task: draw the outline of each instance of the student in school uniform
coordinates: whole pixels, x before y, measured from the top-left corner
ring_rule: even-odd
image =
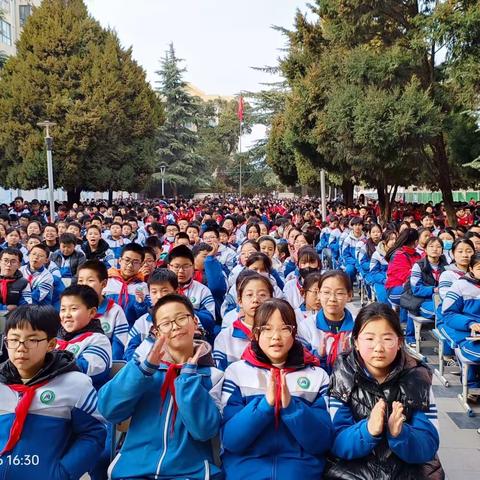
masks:
[[[311,316],[315,316],[321,308],[320,289],[319,284],[322,274],[319,272],[314,272],[307,275],[303,281],[302,290],[304,301],[300,306],[295,309],[297,324],[298,325],[302,324],[304,320],[305,320]]]
[[[269,279],[257,273],[257,274],[247,277],[239,284],[238,300],[242,315],[237,318],[232,324],[226,328],[222,329],[215,339],[213,356],[219,369],[224,370],[233,362],[240,360],[245,349],[249,344],[251,339],[255,313],[261,304],[273,296],[273,287]]]
[[[278,299],[269,299],[259,307],[256,313],[251,344],[245,351],[241,360],[230,365],[226,370],[222,390],[223,424],[222,428],[223,464],[227,480],[254,478],[280,480],[301,477],[307,479],[322,478],[326,455],[333,441],[332,428],[326,404],[326,395],[329,383],[328,374],[318,366],[318,360],[303,348],[296,338],[296,327],[295,314],[288,302]]]
[[[348,274],[340,270],[332,270],[323,274],[318,283],[320,301],[322,307],[315,316],[310,316],[298,326],[298,332],[299,340],[320,360],[320,366],[330,374],[338,354],[350,348],[350,338],[354,322],[352,315],[345,305],[352,299],[353,291]]]
[[[110,341],[112,348],[112,356],[113,360],[119,360],[123,359],[128,340],[129,325],[123,309],[111,299],[106,298],[103,293],[108,281],[108,271],[105,265],[101,262],[97,260],[88,260],[79,267],[77,282],[78,285],[87,285],[95,290],[97,294],[99,303],[95,318],[99,320],[103,331]]]
[[[189,247],[181,245],[172,249],[167,258],[167,268],[176,274],[179,284],[178,293],[187,297],[193,305],[200,324],[207,333],[209,340],[213,342],[213,337],[215,333],[215,303],[210,289],[193,278],[194,274],[194,257]]]
[[[132,359],[136,353],[137,348],[149,337],[151,341],[149,348],[153,345],[155,338],[151,333],[153,326],[153,322],[152,311],[159,299],[168,294],[177,292],[178,286],[178,280],[176,274],[165,268],[158,268],[149,279],[148,284],[150,301],[152,308],[138,319],[128,333],[128,344],[123,358],[128,361]]]
[[[109,340],[103,331],[100,321],[96,317],[98,306],[98,296],[94,289],[86,285],[75,285],[65,289],[61,297],[60,317],[61,325],[57,338],[57,349],[71,351],[74,355],[78,366],[81,371],[91,377],[94,387],[98,389],[102,385],[108,380],[112,363],[112,348]]]
[[[132,360],[109,382],[99,391],[99,409],[103,416],[112,423],[119,423],[131,417],[129,431],[119,453],[110,466],[110,479],[160,478],[202,480],[206,478],[217,480],[223,478],[220,469],[215,465],[211,441],[218,433],[221,421],[219,402],[223,374],[215,368],[208,342],[194,341],[197,324],[192,303],[182,295],[170,294],[163,297],[156,303],[152,315],[154,321],[156,341],[146,358]]]
[[[46,266],[48,263],[48,259],[50,252],[46,246],[42,244],[38,244],[33,247],[29,254],[29,263],[21,267],[20,270],[30,285],[32,299],[32,303],[40,305],[50,305],[52,302],[54,283],[54,279],[52,274]]]
[[[459,346],[464,356],[470,360],[477,363],[469,368],[469,375],[468,382],[470,388],[480,388],[480,342],[473,337],[480,335],[480,254],[474,254],[471,259],[469,267],[469,273],[454,282],[448,291],[442,304],[443,330],[450,341]],[[476,401],[478,398],[478,394],[471,398]]]
[[[8,247],[0,252],[0,311],[12,311],[18,306],[32,303],[30,284],[24,277],[19,269],[22,261],[22,253],[17,249]]]
[[[106,298],[115,301],[124,311],[130,326],[142,315],[146,313],[148,309],[148,305],[145,300],[148,293],[148,287],[140,270],[145,258],[144,248],[135,243],[129,243],[123,247],[122,253],[120,259],[120,269],[110,268],[108,272],[109,278],[104,293]]]
[[[85,254],[81,251],[76,249],[77,241],[74,235],[70,233],[65,233],[59,236],[59,249],[50,255],[50,262],[53,262],[60,270],[62,280],[65,286],[70,286],[73,278],[77,275],[77,270],[86,259]]]
[[[78,480],[92,468],[104,446],[106,431],[97,408],[97,395],[89,377],[79,372],[74,357],[70,352],[55,351],[56,335],[60,322],[58,314],[51,306],[22,305],[10,314],[6,322],[5,338],[9,359],[0,365],[0,458],[0,477],[5,480],[23,480],[33,478],[57,480],[71,479]]]
[[[334,439],[331,452],[335,461],[323,477],[328,480],[358,479],[399,480],[442,479],[444,475],[441,465],[436,455],[439,447],[438,414],[432,390],[432,374],[424,364],[407,354],[404,349],[404,336],[398,316],[389,306],[378,302],[365,306],[358,314],[352,334],[353,346],[352,351],[339,354],[330,382],[329,403],[334,432]]]

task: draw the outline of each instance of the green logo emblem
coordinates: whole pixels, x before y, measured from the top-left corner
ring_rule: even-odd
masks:
[[[196,302],[196,297],[191,297],[190,300],[192,304],[195,304]]]
[[[53,391],[49,390],[44,390],[40,396],[40,401],[44,404],[48,405],[52,403],[53,402],[55,398],[55,394]]]
[[[67,350],[71,352],[76,356],[78,353],[80,349],[80,346],[78,345],[71,345],[69,346],[68,346]]]
[[[298,386],[303,389],[307,389],[309,388],[311,384],[310,380],[306,377],[299,377],[297,381]]]
[[[107,322],[103,322],[101,325],[104,332],[105,333],[109,333],[111,328],[109,323]]]

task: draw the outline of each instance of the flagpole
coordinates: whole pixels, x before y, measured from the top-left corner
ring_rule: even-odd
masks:
[[[239,129],[239,161],[240,165],[239,172],[239,196],[242,197],[242,147],[241,141],[242,131],[242,120],[240,120]]]

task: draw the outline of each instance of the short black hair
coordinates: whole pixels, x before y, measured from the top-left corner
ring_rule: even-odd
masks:
[[[0,251],[0,260],[6,254],[13,255],[17,256],[18,259],[20,263],[21,263],[23,259],[23,255],[21,251],[18,249],[12,247],[8,247]]]
[[[210,245],[204,242],[200,242],[192,247],[192,253],[195,259],[195,257],[197,257],[200,252],[205,251],[209,252],[210,253],[213,249],[214,248]]]
[[[30,326],[35,331],[45,332],[49,340],[56,337],[61,324],[59,314],[52,305],[20,305],[7,316],[5,331],[5,337],[11,329],[21,329]]]
[[[155,317],[156,319],[156,314],[160,308],[169,303],[179,303],[185,306],[191,315],[194,316],[194,308],[190,300],[186,297],[182,295],[176,293],[172,293],[164,296],[158,300],[153,309],[152,314],[153,322],[155,326],[156,324]]]
[[[99,302],[98,295],[92,287],[85,285],[77,285],[68,286],[61,294],[60,297],[61,300],[65,297],[75,297],[79,298],[84,305],[88,308],[98,308]]]
[[[90,270],[95,271],[97,275],[100,282],[108,280],[108,270],[105,264],[98,260],[87,260],[77,268],[77,277],[81,270]]]
[[[49,257],[51,252],[49,248],[44,244],[42,243],[40,243],[33,246],[30,252],[32,252],[34,248],[39,249],[43,250],[46,254],[48,260]]]
[[[193,264],[194,262],[194,257],[192,251],[185,245],[179,245],[171,250],[167,258],[167,263],[169,264],[176,258],[185,258],[189,259]]]
[[[148,282],[148,286],[155,285],[163,283],[169,283],[176,291],[178,288],[178,279],[175,273],[170,270],[166,268],[157,268],[150,276]]]
[[[131,252],[139,254],[141,258],[142,263],[143,262],[145,258],[145,254],[144,250],[142,246],[136,243],[131,243],[124,245],[121,251],[121,257],[123,257],[126,252]]]
[[[184,232],[178,232],[175,236],[176,240],[181,239],[187,240],[190,241],[189,235]]]
[[[77,239],[75,235],[71,233],[62,233],[59,238],[59,242],[60,244],[69,245],[76,245]]]
[[[212,226],[208,226],[204,231],[202,235],[202,238],[206,233],[210,232],[214,233],[217,239],[219,238],[219,231],[217,227]]]

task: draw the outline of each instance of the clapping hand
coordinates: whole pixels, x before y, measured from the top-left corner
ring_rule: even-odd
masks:
[[[399,402],[393,402],[392,407],[392,412],[388,420],[388,424],[389,430],[391,435],[395,438],[399,436],[401,432],[403,427],[403,423],[405,422],[406,418],[403,412],[403,405]]]
[[[371,411],[367,426],[369,433],[373,436],[379,436],[383,432],[386,410],[386,404],[384,400],[380,399],[375,405]]]
[[[162,335],[157,338],[147,357],[147,361],[152,365],[159,366],[162,360],[165,353],[164,348],[165,341],[165,337],[166,336]]]

